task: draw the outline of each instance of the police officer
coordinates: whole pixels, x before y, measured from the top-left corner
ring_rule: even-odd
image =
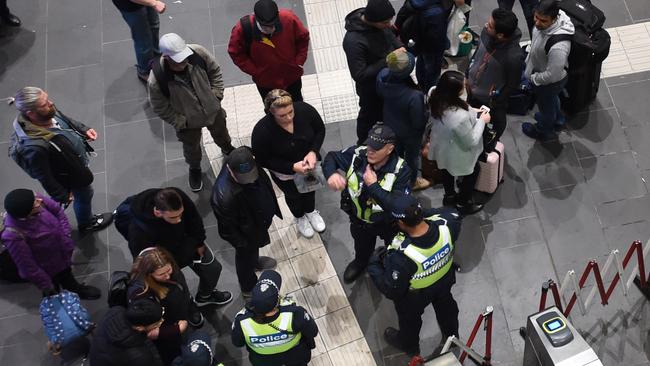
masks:
[[[282,280],[279,272],[268,270],[262,273],[252,292],[250,303],[236,315],[232,327],[232,341],[235,346],[240,347],[246,345],[249,352],[249,359],[253,366],[306,366],[311,358],[311,349],[315,348],[314,338],[318,333],[318,329],[314,320],[303,307],[297,305],[290,299],[281,297],[279,293]]]
[[[409,185],[411,170],[395,151],[396,136],[389,127],[379,122],[372,127],[364,146],[353,146],[339,152],[329,152],[324,161],[323,171],[330,188],[341,192],[341,209],[350,216],[350,230],[354,241],[355,259],[347,265],[343,276],[346,283],[351,283],[363,273],[373,252],[378,236],[388,245],[397,231],[393,218],[382,210],[382,203],[391,191],[409,193]]]
[[[373,256],[368,267],[368,271],[374,283],[383,294],[394,302],[398,317],[399,329],[388,327],[384,333],[385,340],[391,345],[410,355],[419,354],[419,334],[422,324],[421,315],[430,303],[433,307],[443,336],[441,344],[451,335],[458,337],[458,306],[451,293],[451,288],[455,281],[455,274],[452,268],[454,245],[460,231],[461,217],[454,208],[434,209],[423,209],[415,197],[396,193],[391,195],[386,205],[392,216],[396,218],[400,230],[387,250],[378,249]]]

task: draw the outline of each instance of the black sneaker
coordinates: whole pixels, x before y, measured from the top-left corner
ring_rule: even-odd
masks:
[[[200,311],[196,311],[195,313],[190,315],[188,322],[192,327],[197,328],[201,328],[204,324],[205,320],[203,315]]]
[[[81,284],[75,289],[74,293],[75,292],[78,294],[81,299],[88,300],[92,300],[99,299],[101,296],[101,290],[95,287],[83,284]]]
[[[442,202],[443,206],[450,206],[452,207],[456,205],[457,195],[455,194],[451,194],[453,195],[444,195],[443,200]]]
[[[472,201],[470,201],[466,203],[457,203],[456,206],[457,210],[463,215],[470,215],[482,210],[483,206],[482,204],[478,204]]]
[[[193,192],[197,192],[201,190],[203,186],[202,177],[202,173],[201,169],[190,168],[189,173],[189,185],[191,189]]]
[[[111,224],[113,220],[113,213],[108,212],[100,214],[93,215],[93,221],[89,224],[82,226],[78,227],[80,234],[85,234],[90,232],[102,230]]]
[[[211,305],[224,305],[232,301],[233,297],[231,293],[227,291],[222,291],[214,290],[209,296],[205,297],[197,294],[195,298],[195,302],[196,306],[201,307]]]

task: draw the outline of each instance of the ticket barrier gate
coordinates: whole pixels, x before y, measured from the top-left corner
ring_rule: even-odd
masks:
[[[524,366],[602,366],[598,356],[557,307],[552,307],[528,317],[527,325],[525,332]]]

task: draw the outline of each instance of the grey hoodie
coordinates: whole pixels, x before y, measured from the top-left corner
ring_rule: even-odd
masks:
[[[534,85],[548,85],[559,81],[566,77],[567,73],[565,69],[568,65],[568,58],[571,48],[571,42],[567,40],[559,42],[552,46],[547,55],[545,51],[545,45],[550,36],[562,34],[574,34],[575,28],[568,15],[566,15],[561,9],[555,22],[545,30],[540,30],[535,27],[533,31],[532,41],[530,51],[526,60],[525,76],[532,81]]]

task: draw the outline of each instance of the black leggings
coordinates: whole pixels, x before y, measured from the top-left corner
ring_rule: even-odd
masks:
[[[294,217],[299,218],[305,215],[305,213],[312,213],[315,209],[315,192],[302,193],[298,192],[293,180],[283,181],[278,178],[271,172],[272,179],[284,194],[287,205]]]
[[[470,175],[458,177],[462,179],[459,185],[458,199],[457,201],[461,203],[466,203],[471,200],[473,191],[477,181],[480,168],[478,161],[477,160],[473,171]],[[455,177],[451,175],[448,171],[443,169],[442,171],[442,182],[445,192],[445,196],[448,196],[456,194],[455,187]]]

